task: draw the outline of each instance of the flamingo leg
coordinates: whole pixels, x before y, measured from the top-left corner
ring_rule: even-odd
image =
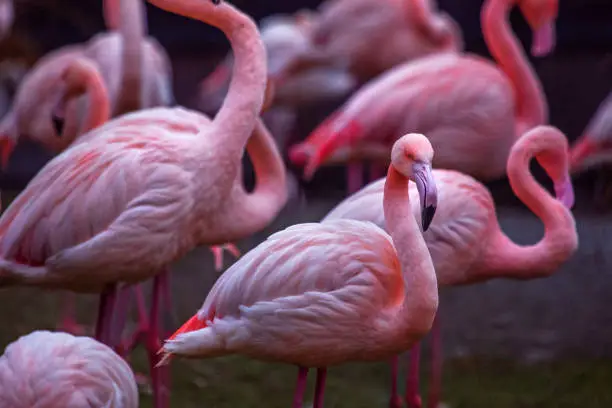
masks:
[[[347,177],[348,193],[352,194],[360,189],[363,185],[363,163],[354,162],[356,163],[351,163],[347,165]]]
[[[326,383],[327,368],[323,367],[317,369],[317,377],[316,382],[313,408],[323,408],[324,399],[325,381]]]
[[[419,381],[420,347],[420,343],[417,343],[410,352],[410,362],[407,379],[406,392],[406,396],[405,396],[407,408],[422,408],[422,402],[419,393]]]
[[[438,408],[440,403],[441,395],[442,369],[442,347],[440,327],[439,317],[439,313],[437,313],[433,323],[433,326],[431,331],[432,345],[432,362],[431,360],[432,367],[428,400],[428,408]]]
[[[84,328],[76,322],[75,316],[76,314],[75,301],[76,295],[68,291],[65,296],[61,299],[62,307],[62,318],[58,326],[58,330],[64,331],[71,334],[76,335],[81,335],[85,333]]]
[[[147,334],[147,338],[146,345],[150,369],[151,382],[153,390],[155,408],[165,408],[169,406],[169,391],[167,385],[169,374],[167,366],[156,367],[157,363],[159,362],[160,358],[157,352],[161,348],[160,329],[160,302],[163,295],[163,282],[165,278],[162,274],[168,274],[168,269],[155,276],[153,283],[152,299],[149,319],[150,325]]]
[[[303,401],[306,387],[307,383],[307,378],[309,369],[305,367],[299,367],[298,375],[292,408],[303,408]]]
[[[112,333],[111,328],[113,316],[113,312],[116,295],[117,285],[114,283],[107,285],[103,290],[100,297],[99,309],[98,314],[95,332],[95,339],[112,348],[114,346],[112,343]]]
[[[240,258],[241,254],[239,250],[235,245],[231,243],[226,243],[228,244],[211,246],[210,249],[214,256],[214,260],[215,270],[218,272],[223,269],[223,253],[225,249],[232,254],[236,258]]]
[[[399,395],[397,384],[398,384],[398,371],[399,357],[395,355],[391,360],[391,396],[389,404],[390,408],[402,408],[402,403],[401,399]]]
[[[138,319],[139,322],[138,327],[127,340],[122,340],[115,351],[125,359],[127,359],[127,357],[139,343],[144,343],[146,334],[149,330],[149,320],[145,304],[141,285],[136,285],[125,289],[121,296],[117,312],[119,319],[123,318],[123,322],[120,324],[125,324],[128,312],[128,308],[131,297],[128,291],[132,291],[136,298]]]

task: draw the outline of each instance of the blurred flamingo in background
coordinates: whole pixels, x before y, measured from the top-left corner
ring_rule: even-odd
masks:
[[[219,278],[209,293],[201,309],[164,344],[165,361],[173,354],[195,357],[209,357],[233,354],[242,354],[267,361],[280,361],[300,366],[293,408],[302,408],[308,367],[318,367],[318,373],[313,408],[322,408],[327,366],[350,361],[374,361],[392,356],[411,347],[430,330],[438,304],[438,290],[432,261],[417,223],[411,213],[408,192],[408,179],[415,181],[419,194],[422,229],[427,230],[435,213],[437,198],[436,186],[431,173],[432,146],[423,135],[409,134],[398,140],[394,146],[384,193],[384,214],[391,236],[370,222],[343,220],[295,225],[276,233],[241,258]]]
[[[106,87],[110,100],[111,112],[114,116],[144,108],[171,105],[173,101],[171,82],[171,66],[168,55],[155,39],[146,35],[145,10],[141,0],[105,0],[104,7],[107,24],[113,31],[99,34],[85,44],[65,46],[42,57],[24,79],[17,90],[13,106],[0,123],[2,158],[5,167],[8,162],[11,151],[21,137],[35,141],[51,152],[60,152],[75,142],[79,136],[109,120],[108,112],[104,112],[97,96],[80,91],[70,84],[66,86],[72,92],[61,94],[61,88],[65,85],[61,78],[67,67],[78,58],[87,58],[97,65],[104,80],[102,85]],[[83,329],[75,323],[74,295],[68,293],[63,299],[65,308],[59,327],[73,333],[82,333]]]
[[[470,176],[451,170],[434,170],[433,174],[439,191],[438,210],[430,227],[423,235],[432,257],[439,286],[454,286],[481,282],[495,278],[531,279],[549,276],[573,255],[579,245],[574,219],[570,211],[574,201],[574,196],[568,168],[567,139],[559,130],[546,126],[539,126],[525,133],[512,148],[507,165],[507,172],[511,186],[517,197],[544,222],[544,237],[536,244],[527,247],[515,244],[502,231],[497,218],[493,199],[487,188]],[[373,222],[381,228],[386,228],[383,204],[384,200],[385,178],[368,185],[336,206],[322,221],[324,223],[340,219],[349,219]],[[432,330],[432,377],[428,407],[437,408],[439,403],[441,378],[441,349],[438,316]],[[418,394],[418,362],[419,346],[412,351],[412,359],[406,392],[407,405],[411,408],[420,407],[420,398]],[[530,161],[534,156],[553,181],[557,201],[536,183],[529,170]],[[397,393],[397,360],[394,359],[393,382],[391,408],[402,407]],[[419,208],[414,201],[418,193],[415,185],[410,184],[410,196],[414,215],[418,220]],[[402,248],[396,248],[400,253]]]
[[[0,39],[6,37],[10,31],[13,25],[14,17],[14,7],[13,0],[0,0]]]
[[[396,65],[431,54],[445,51],[458,52],[463,49],[463,40],[460,27],[447,13],[436,11],[433,0],[381,0],[328,0],[319,6],[318,12],[310,16],[311,24],[311,40],[314,46],[299,51],[276,72],[281,77],[304,66],[321,65],[345,64],[360,83],[364,83]]]
[[[319,166],[329,160],[350,160],[352,156],[377,161],[387,161],[387,153],[396,137],[406,131],[423,132],[429,137],[436,152],[435,167],[454,169],[485,181],[503,177],[510,148],[517,138],[529,129],[547,122],[547,105],[541,85],[509,26],[508,15],[513,5],[517,3],[535,33],[532,52],[538,55],[547,54],[554,45],[554,23],[557,13],[557,0],[485,0],[481,15],[484,36],[491,53],[498,62],[498,66],[475,55],[444,53],[424,58],[395,67],[363,87],[339,110],[315,129],[305,141],[290,149],[290,158],[296,165],[305,165],[305,176],[309,179]],[[361,179],[349,178],[351,191],[361,186]]]
[[[339,100],[347,96],[356,86],[355,78],[342,67],[330,66],[321,66],[303,70],[276,83],[273,104],[262,116],[282,152],[288,145],[296,142],[293,132],[294,126],[300,111],[321,102]],[[275,73],[297,54],[311,47],[310,38],[311,14],[305,11],[301,11],[293,15],[273,15],[260,21],[261,36],[267,51],[269,73]],[[233,63],[231,51],[211,74],[200,83],[197,104],[198,108],[209,114],[214,114],[220,107],[229,85],[231,70]]]
[[[588,124],[582,135],[573,144],[570,150],[570,162],[572,174],[607,164],[612,162],[612,93],[611,93],[600,105],[595,114]],[[609,204],[609,170],[603,169],[596,186],[595,201],[599,204]]]
[[[11,343],[0,358],[0,405],[4,408],[19,408],[94,407],[135,408],[139,407],[139,397],[134,375],[129,365],[108,347],[88,337],[75,337],[69,334],[44,331],[35,331]]]
[[[247,16],[226,3],[215,0],[193,3],[188,0],[149,0],[152,4],[171,12],[203,21],[219,28],[227,35],[234,49],[236,62],[228,96],[213,121],[200,114],[180,108],[155,108],[120,116],[82,136],[82,140],[49,162],[6,210],[0,220],[0,286],[27,285],[102,294],[96,337],[107,344],[115,345],[116,330],[111,330],[115,292],[118,284],[133,284],[155,276],[150,321],[151,326],[145,343],[149,357],[156,407],[167,406],[167,389],[164,383],[165,375],[152,367],[158,362],[159,334],[159,299],[163,289],[167,266],[198,245],[210,245],[242,238],[262,229],[274,218],[286,201],[285,168],[274,143],[257,117],[263,105],[266,82],[265,51],[254,22]],[[78,60],[60,78],[78,77],[103,95],[105,89],[94,65],[87,60]],[[247,194],[239,176],[245,144],[254,164],[257,180],[254,190]],[[103,109],[109,112],[108,98],[100,98],[107,102]],[[70,215],[71,222],[63,222]]]

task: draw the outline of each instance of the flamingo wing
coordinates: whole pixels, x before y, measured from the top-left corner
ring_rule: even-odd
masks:
[[[340,314],[343,319],[367,319],[369,315],[379,314],[380,310],[403,299],[403,283],[397,256],[390,237],[382,230],[371,223],[349,220],[336,220],[325,223],[312,223],[295,225],[274,234],[242,258],[220,277],[212,289],[198,315],[202,318],[220,317],[237,317],[260,321],[264,319],[281,319],[287,324],[289,320],[295,319],[301,322],[310,321],[315,325],[329,319],[336,320]]]
[[[52,263],[54,268],[92,269],[123,263],[135,268],[141,261],[144,267],[177,250],[176,245],[181,224],[187,224],[192,204],[190,175],[178,166],[179,158],[171,144],[158,134],[146,133],[135,126],[116,130],[109,136],[78,145],[64,152],[45,166],[7,210],[0,220],[0,253],[4,260],[13,260],[20,264],[35,266]],[[110,279],[119,277],[122,269],[112,267],[111,275]],[[145,254],[153,259],[141,258]]]

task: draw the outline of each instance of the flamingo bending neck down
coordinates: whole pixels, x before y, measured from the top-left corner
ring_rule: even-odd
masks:
[[[370,222],[339,220],[327,223],[298,224],[276,233],[241,258],[221,276],[209,293],[201,309],[164,343],[162,364],[173,355],[208,357],[232,354],[241,354],[268,361],[281,361],[300,366],[293,408],[302,408],[308,367],[317,367],[319,375],[315,392],[314,408],[322,407],[326,366],[354,360],[378,360],[408,349],[429,331],[438,306],[438,293],[434,269],[421,232],[407,202],[409,179],[416,182],[420,200],[420,219],[423,230],[427,230],[434,216],[437,202],[437,190],[431,175],[432,147],[423,135],[409,134],[399,139],[394,146],[384,192],[384,214],[392,237]]]
[[[547,107],[542,87],[510,29],[508,15],[512,7],[517,3],[534,31],[541,33],[536,36],[539,52],[547,51],[542,45],[552,47],[552,26],[557,13],[557,0],[544,2],[537,0],[486,0],[481,14],[484,37],[498,66],[475,55],[447,53],[431,56],[395,67],[363,87],[342,107],[314,130],[305,141],[291,148],[289,156],[293,164],[305,166],[304,175],[309,179],[320,165],[336,161],[358,160],[387,161],[387,152],[397,136],[408,131],[425,131],[436,151],[435,167],[454,169],[483,180],[493,180],[503,176],[509,151],[515,140],[527,130],[547,122]],[[360,182],[350,186],[351,191],[362,186]]]
[[[508,176],[514,193],[544,222],[544,236],[537,244],[528,246],[517,245],[508,238],[501,229],[497,219],[494,201],[486,187],[468,175],[450,170],[434,170],[433,174],[439,191],[439,207],[430,229],[422,234],[431,254],[439,286],[455,286],[481,282],[494,278],[527,279],[544,277],[553,274],[577,250],[578,240],[574,219],[570,211],[574,201],[573,190],[568,171],[567,139],[559,130],[546,126],[539,126],[529,131],[516,142],[511,151],[507,165]],[[373,222],[385,229],[383,202],[385,180],[381,179],[368,185],[336,206],[322,221],[324,223],[340,219],[351,219]],[[438,407],[440,396],[441,354],[438,314],[432,330],[432,379],[430,383],[429,408]],[[421,407],[418,393],[418,363],[419,345],[413,349],[406,391],[406,400],[409,408]],[[530,173],[529,164],[534,156],[553,181],[556,194],[556,200],[538,184]],[[393,381],[391,407],[396,408],[401,406],[397,391],[397,359],[393,358]],[[410,196],[413,200],[418,195],[415,186],[411,185]],[[411,199],[414,216],[418,217],[419,209]]]
[[[167,266],[195,247],[240,239],[264,228],[285,204],[287,197],[285,168],[273,141],[258,119],[266,88],[265,50],[253,20],[224,1],[150,0],[153,4],[165,10],[194,18],[220,28],[230,39],[236,59],[233,77],[227,97],[218,114],[212,121],[204,115],[181,108],[154,108],[124,115],[96,128],[82,137],[88,143],[78,143],[51,160],[10,205],[0,218],[0,286],[27,285],[102,294],[98,338],[110,345],[115,345],[115,333],[110,331],[116,286],[134,284],[154,277],[150,324],[145,343],[150,363],[156,408],[168,406],[164,373],[154,368],[159,359],[156,353],[160,345],[158,308]],[[239,176],[245,146],[252,156],[257,178],[254,191],[247,193]]]

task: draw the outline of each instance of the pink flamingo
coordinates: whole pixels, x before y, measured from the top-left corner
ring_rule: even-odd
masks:
[[[511,150],[507,166],[509,180],[515,194],[526,205],[543,221],[545,231],[543,239],[535,245],[521,246],[514,243],[503,233],[497,220],[494,201],[486,187],[468,175],[452,170],[434,170],[433,174],[439,193],[439,205],[434,219],[428,231],[424,232],[424,239],[431,254],[439,286],[455,286],[479,282],[496,278],[529,279],[550,276],[577,250],[578,240],[574,218],[569,210],[574,202],[573,190],[568,170],[567,139],[559,130],[546,126],[539,126],[529,131],[518,140]],[[372,222],[382,228],[386,226],[383,206],[385,179],[372,183],[339,204],[323,219],[323,223],[339,219],[351,219]],[[432,377],[428,407],[437,408],[439,403],[441,378],[441,349],[438,315],[432,330]],[[421,406],[418,390],[418,362],[419,346],[413,349],[406,393],[407,406],[413,408]],[[557,201],[536,183],[529,170],[529,162],[534,157],[542,165],[554,183]],[[394,357],[391,408],[402,407],[397,393],[397,358]],[[418,191],[411,185],[410,192],[413,214],[418,217],[419,208],[413,204]]]
[[[195,357],[209,357],[232,354],[241,354],[268,361],[281,361],[300,366],[293,408],[302,408],[308,367],[318,367],[314,407],[322,407],[327,366],[355,360],[378,360],[408,349],[430,330],[438,304],[438,291],[432,262],[418,225],[407,204],[409,179],[415,181],[419,192],[423,231],[428,229],[436,209],[436,186],[431,174],[432,147],[423,135],[409,134],[398,140],[394,146],[384,194],[384,211],[391,237],[372,223],[350,220],[339,220],[295,225],[276,233],[245,255],[224,273],[210,291],[201,309],[164,343],[162,364],[173,354]]]
[[[129,365],[108,347],[88,337],[76,337],[66,333],[42,331],[35,331],[11,343],[0,358],[0,406],[7,408],[29,408],[82,407],[86,406],[122,408],[139,408],[139,397],[134,375]]]
[[[291,71],[303,66],[339,63],[347,64],[351,72],[362,84],[396,65],[434,53],[449,51],[458,52],[463,49],[463,37],[459,26],[447,13],[436,11],[433,0],[328,0],[319,7],[319,12],[310,17],[311,35],[314,46],[296,53],[295,58],[286,62],[284,69]]]
[[[0,39],[6,37],[10,31],[12,27],[14,19],[14,9],[13,0],[0,0]]]
[[[102,294],[96,337],[107,344],[113,344],[115,335],[110,330],[115,291],[118,284],[133,284],[155,276],[150,323],[146,344],[151,366],[152,383],[157,407],[166,406],[167,390],[163,385],[164,375],[153,368],[158,359],[156,352],[159,347],[159,297],[163,290],[166,266],[198,245],[210,245],[242,238],[262,229],[275,217],[287,198],[284,165],[272,139],[258,119],[264,98],[266,82],[265,50],[259,38],[256,25],[250,18],[230,5],[219,1],[151,0],[154,5],[174,13],[195,18],[219,28],[229,37],[236,55],[236,64],[228,96],[214,120],[182,108],[154,108],[125,115],[110,121],[83,136],[82,140],[50,161],[6,210],[0,219],[0,286],[26,285]],[[92,95],[104,95],[103,82],[89,63],[72,64],[66,75],[81,78]],[[257,183],[254,190],[248,194],[243,187],[239,172],[245,145],[256,170]],[[108,98],[99,98],[104,110],[109,111]]]
[[[540,83],[510,28],[507,17],[513,5],[517,4],[536,33],[533,53],[540,55],[549,52],[554,43],[554,23],[557,13],[557,0],[486,0],[481,14],[484,37],[499,66],[477,56],[444,53],[424,58],[395,67],[360,89],[345,105],[313,131],[307,139],[290,150],[290,159],[297,165],[306,165],[305,174],[308,179],[327,159],[349,159],[353,156],[378,161],[386,161],[389,149],[396,137],[406,131],[420,131],[428,135],[436,152],[435,167],[454,169],[485,181],[503,177],[509,151],[515,140],[527,130],[547,122],[547,105]],[[351,192],[362,185],[362,180],[349,178]]]
[[[2,157],[6,166],[12,149],[21,137],[29,138],[52,152],[60,152],[69,147],[78,137],[108,120],[108,115],[90,114],[89,110],[100,110],[100,105],[94,104],[87,94],[76,92],[60,95],[62,84],[60,77],[69,65],[79,58],[87,58],[99,67],[110,97],[111,111],[114,116],[143,108],[171,105],[173,98],[171,84],[171,66],[165,50],[152,37],[146,37],[146,24],[144,16],[144,6],[140,0],[105,0],[104,7],[107,24],[112,31],[99,34],[85,44],[67,46],[52,52],[41,59],[26,76],[17,90],[13,107],[0,124]],[[75,322],[74,295],[68,293],[63,299],[63,316],[59,327],[73,333],[82,333],[83,329]]]

